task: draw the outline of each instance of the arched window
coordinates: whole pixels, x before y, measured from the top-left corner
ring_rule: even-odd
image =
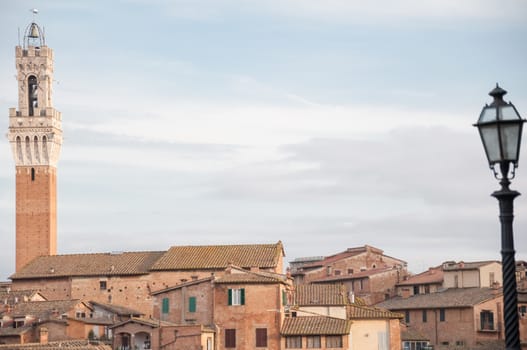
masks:
[[[30,140],[29,136],[26,136],[25,141],[26,154],[26,158],[27,164],[30,164],[32,162],[31,153]]]
[[[17,136],[16,141],[16,149],[17,157],[19,162],[23,162],[23,153],[22,149],[21,140],[20,136]]]
[[[34,138],[34,146],[35,160],[37,164],[40,164],[40,156],[39,149],[38,138],[36,135]]]
[[[34,108],[38,108],[38,88],[37,79],[35,76],[31,75],[28,79],[28,100],[29,116],[33,116],[34,114]]]
[[[48,137],[44,136],[42,138],[42,152],[43,162],[47,163],[49,159],[48,158],[47,140],[47,138]]]

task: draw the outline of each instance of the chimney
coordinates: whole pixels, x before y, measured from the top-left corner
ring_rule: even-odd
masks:
[[[47,344],[48,342],[48,329],[45,327],[41,327],[40,329],[39,340],[40,344]]]

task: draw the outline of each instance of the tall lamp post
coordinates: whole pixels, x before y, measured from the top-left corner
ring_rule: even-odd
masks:
[[[512,103],[503,101],[503,97],[507,92],[496,84],[495,88],[488,94],[494,98],[492,103],[484,107],[477,122],[474,126],[478,128],[489,164],[496,178],[500,180],[501,188],[491,194],[499,201],[501,229],[502,262],[504,309],[505,335],[506,350],[520,350],[519,329],[518,321],[515,253],[513,239],[513,201],[520,193],[509,188],[510,181],[514,176],[518,164],[523,124],[526,119],[522,119]]]

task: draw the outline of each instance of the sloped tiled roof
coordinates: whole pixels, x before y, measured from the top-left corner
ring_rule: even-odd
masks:
[[[295,304],[300,306],[319,305],[348,305],[348,299],[346,291],[342,285],[332,284],[307,284],[305,285],[295,285],[294,298]]]
[[[457,263],[453,262],[449,262],[443,263],[443,269],[444,271],[465,270],[469,270],[478,269],[483,266],[488,265],[492,263],[501,263],[498,261],[492,260],[487,261],[465,262],[459,262]]]
[[[441,266],[437,267],[433,267],[428,270],[413,276],[409,277],[408,279],[397,284],[399,286],[410,285],[433,284],[441,284],[443,281],[443,272]]]
[[[453,288],[435,293],[414,295],[407,298],[398,297],[387,300],[376,305],[376,306],[392,310],[422,309],[433,308],[454,308],[471,307],[485,301],[502,296],[502,291],[490,288]]]
[[[70,311],[74,309],[81,301],[77,299],[71,300],[42,301],[40,301],[19,303],[13,306],[12,312],[8,313],[16,317],[21,316],[31,315],[42,319],[46,319],[50,317],[54,312],[58,315],[61,315]]]
[[[151,292],[152,295],[156,295],[185,287],[187,287],[203,283],[209,283],[215,278],[212,276],[201,279],[198,279],[189,281],[165,288]]]
[[[115,324],[108,328],[114,328],[122,326],[129,323],[134,323],[146,326],[153,328],[157,328],[161,325],[162,326],[175,326],[176,324],[165,321],[162,321],[154,319],[149,318],[137,317],[133,317],[131,318]]]
[[[344,335],[350,333],[351,321],[347,320],[322,316],[303,316],[301,317],[285,317],[281,330],[281,334],[285,336],[290,335]]]
[[[112,304],[103,303],[94,301],[90,301],[90,302],[93,306],[97,306],[119,316],[128,316],[132,315],[136,316],[145,315],[142,312],[134,309],[123,306]]]
[[[13,290],[9,289],[9,291],[5,290],[0,290],[0,303],[2,304],[13,305],[20,302],[25,302],[29,301],[33,298],[41,298],[45,300],[46,298],[39,293],[38,291],[34,290]]]
[[[111,350],[111,346],[102,344],[90,344],[88,340],[66,340],[62,341],[58,341],[50,342],[46,344],[33,343],[25,344],[12,344],[0,345],[0,349],[21,350],[61,350],[65,349],[82,350]]]
[[[275,277],[267,276],[259,274],[249,272],[242,274],[238,273],[234,274],[227,274],[215,280],[215,283],[220,284],[228,284],[226,283],[233,284],[239,283],[248,284],[255,283],[262,284],[266,284],[280,283],[284,282],[283,279]]]
[[[394,270],[396,268],[392,266],[385,266],[383,267],[373,268],[351,274],[336,275],[324,277],[313,281],[310,283],[324,283],[337,281],[352,280],[356,279],[367,278],[374,275],[380,274]]]
[[[430,341],[430,338],[422,334],[416,330],[415,329],[407,328],[407,329],[401,332],[401,340],[404,341]]]
[[[392,312],[386,309],[382,309],[373,307],[353,305],[347,305],[347,312],[348,318],[353,319],[400,319],[404,317],[402,314]]]
[[[252,271],[241,268],[237,266],[231,266],[226,269],[226,273],[222,276],[215,279],[215,283],[222,284],[230,283],[259,284],[265,284],[286,283],[287,279],[286,275],[265,271]]]
[[[18,272],[11,276],[12,280],[34,278],[51,278],[77,276],[103,276],[136,275],[147,274],[152,266],[165,252],[123,252],[121,253],[102,253],[43,256],[35,258]]]
[[[295,259],[293,262],[299,265],[302,265],[298,267],[307,268],[311,268],[318,267],[330,264],[336,261],[338,261],[367,252],[369,250],[375,252],[384,256],[389,257],[384,254],[383,250],[369,245],[364,245],[364,246],[349,248],[347,250],[325,257],[321,260],[311,261],[306,262],[305,264],[301,264],[301,259]],[[396,258],[390,257],[392,259],[397,260],[406,265],[406,262],[400,259]]]
[[[31,330],[32,326],[30,325],[24,325],[24,326],[16,328],[12,327],[0,327],[0,337],[11,336],[18,336],[23,334],[30,330]]]
[[[204,269],[222,269],[232,264],[246,268],[254,267],[267,268],[273,268],[277,266],[280,258],[283,256],[283,246],[281,242],[273,244],[223,245],[193,246],[176,246],[172,247],[152,266],[152,270],[181,270]]]

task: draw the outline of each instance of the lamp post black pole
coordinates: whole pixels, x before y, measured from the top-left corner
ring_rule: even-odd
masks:
[[[507,176],[510,163],[506,161],[500,163],[502,178],[500,182],[501,186],[500,190],[494,192],[492,196],[498,199],[500,211],[501,233],[503,289],[504,306],[505,338],[506,350],[520,350],[519,330],[517,305],[517,294],[516,273],[515,254],[513,238],[513,201],[520,193],[509,188],[510,182]]]

